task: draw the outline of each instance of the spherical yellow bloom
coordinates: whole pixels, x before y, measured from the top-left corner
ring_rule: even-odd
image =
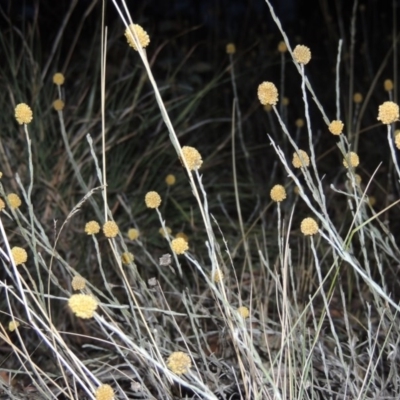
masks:
[[[147,207],[150,208],[154,209],[159,207],[161,203],[161,199],[160,195],[157,192],[153,191],[149,191],[145,196],[145,202]]]
[[[218,269],[214,272],[213,277],[213,281],[217,283],[221,282],[224,278],[224,276],[223,272],[219,269]]]
[[[258,86],[258,90],[257,94],[259,100],[262,105],[269,105],[274,106],[277,104],[278,100],[278,91],[275,85],[271,82],[263,82]]]
[[[393,83],[394,82],[390,79],[386,79],[384,82],[384,90],[390,92],[388,91],[392,91],[394,86]]]
[[[309,157],[305,151],[301,150],[299,150],[298,153],[294,153],[293,156],[292,163],[295,168],[308,167],[310,163],[310,161]]]
[[[129,240],[136,240],[139,236],[139,232],[138,230],[134,228],[130,228],[128,231],[127,235],[128,235]]]
[[[278,44],[278,51],[281,53],[285,53],[288,49],[286,43],[284,41],[280,41]]]
[[[396,147],[399,149],[400,149],[400,130],[396,130],[395,133],[395,139],[394,139]],[[1,207],[0,210],[2,209]]]
[[[17,194],[13,193],[10,193],[7,197],[9,203],[11,208],[14,209],[16,209],[21,206],[22,203],[20,198]]]
[[[32,121],[33,117],[33,114],[31,109],[28,105],[24,103],[19,103],[15,108],[15,117],[18,123],[22,125],[23,124],[28,124]]]
[[[348,161],[353,168],[354,168],[358,166],[359,164],[359,159],[358,155],[354,152],[349,152],[343,160],[343,166],[344,164],[345,168],[349,168],[349,163],[348,165]]]
[[[53,108],[57,111],[61,111],[63,110],[65,105],[64,101],[63,101],[60,99],[56,99],[53,103]]]
[[[133,49],[137,51],[138,49],[135,42],[134,37],[135,37],[134,32],[136,33],[138,39],[139,45],[143,48],[147,47],[150,42],[150,39],[148,34],[147,33],[140,25],[136,24],[131,24],[125,31],[125,36],[127,39],[128,43]]]
[[[17,321],[10,321],[8,325],[8,328],[10,332],[12,332],[16,330],[20,325],[21,324]]]
[[[333,120],[329,125],[328,130],[334,135],[340,135],[343,131],[343,129],[344,125],[342,121],[338,120]]]
[[[189,237],[183,232],[178,232],[175,236],[175,238],[181,238],[185,240],[187,242],[189,241]]]
[[[184,254],[188,249],[189,248],[188,243],[185,239],[181,238],[174,238],[171,243],[171,247],[174,252],[179,255]]]
[[[127,265],[134,261],[134,257],[132,253],[128,252],[124,252],[121,256],[121,260],[122,264]]]
[[[170,370],[177,375],[181,375],[188,372],[191,367],[191,360],[190,356],[183,352],[178,351],[180,352],[173,352],[169,357],[167,361],[167,365]]]
[[[112,238],[116,237],[119,232],[119,229],[117,224],[113,221],[107,221],[103,226],[103,231],[104,235],[108,238]]]
[[[100,226],[98,222],[92,220],[92,221],[87,222],[85,226],[85,232],[89,235],[93,235],[99,233],[100,229]]]
[[[2,201],[4,200],[0,198],[0,211],[2,211],[5,207],[6,206],[4,201]]]
[[[168,174],[165,179],[166,184],[169,186],[171,186],[175,184],[176,183],[176,179],[175,175],[171,174]]]
[[[82,290],[84,289],[86,285],[86,281],[83,277],[79,276],[74,276],[71,283],[73,290],[77,291],[78,290]]]
[[[302,128],[304,125],[305,124],[303,119],[301,118],[300,118],[296,120],[295,123],[296,127],[298,128]]]
[[[305,235],[313,235],[317,233],[318,231],[318,225],[316,221],[312,218],[309,217],[304,219],[303,220],[301,223],[301,228],[300,226],[301,232]]]
[[[298,45],[294,48],[293,53],[294,60],[298,62],[298,63],[306,65],[310,60],[311,58],[311,52],[309,48],[303,45]]]
[[[286,199],[286,191],[283,185],[276,185],[271,189],[270,194],[271,199],[275,202],[280,202]]]
[[[244,306],[242,306],[238,308],[238,312],[241,317],[245,319],[249,317],[250,313],[248,308]]]
[[[28,255],[27,257],[27,253],[24,248],[18,247],[13,247],[11,250],[11,254],[13,258],[15,265],[19,265],[24,263],[27,261]]]
[[[164,237],[166,237],[166,234],[167,233],[169,235],[171,235],[172,231],[171,228],[167,227],[165,227],[165,230],[161,227],[159,230],[159,233]],[[165,234],[165,231],[167,232]]]
[[[381,105],[379,106],[378,117],[377,119],[383,123],[384,124],[390,124],[398,120],[399,118],[399,106],[395,103],[391,101],[386,101]]]
[[[68,304],[73,313],[78,317],[85,319],[88,319],[93,317],[98,305],[98,304],[95,298],[89,295],[83,294],[73,294],[68,301]]]
[[[63,74],[61,73],[55,73],[53,76],[53,83],[59,86],[64,84],[65,78]]]
[[[195,170],[200,168],[203,162],[202,158],[198,150],[193,147],[187,146],[183,146],[182,149],[182,154],[185,161],[187,165],[189,170]]]
[[[103,384],[96,390],[95,395],[96,400],[113,400],[114,398],[114,391],[111,386],[107,384]]]
[[[229,54],[234,54],[236,52],[236,48],[234,43],[228,43],[226,46],[226,53]]]
[[[353,98],[353,102],[357,104],[361,103],[363,101],[363,97],[361,93],[354,93]]]

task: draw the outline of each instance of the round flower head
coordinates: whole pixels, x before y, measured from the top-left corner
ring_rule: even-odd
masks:
[[[20,325],[21,324],[17,321],[10,321],[8,325],[8,328],[10,332],[12,332],[16,330]]]
[[[236,48],[234,43],[228,43],[226,46],[226,53],[229,54],[234,54],[236,52]]]
[[[165,238],[167,233],[168,236],[171,235],[172,231],[171,228],[167,227],[165,227],[165,231],[162,227],[159,229],[159,233]]]
[[[176,183],[176,179],[175,175],[171,174],[168,174],[165,179],[166,184],[169,186],[171,186],[175,184]]]
[[[394,137],[395,144],[398,149],[400,149],[400,131],[398,130],[396,130],[395,133],[395,139]]]
[[[249,317],[250,313],[248,308],[244,306],[242,306],[237,309],[239,310],[237,310],[240,316],[245,319]]]
[[[304,120],[301,118],[300,118],[296,120],[295,123],[296,127],[298,128],[302,128],[304,125]]]
[[[354,152],[349,152],[343,160],[343,166],[344,164],[345,168],[349,168],[349,166],[348,162],[350,163],[351,167],[355,168],[356,167],[359,165],[359,159],[358,155]]]
[[[92,221],[87,222],[85,226],[85,232],[89,235],[93,235],[99,233],[100,229],[100,226],[98,222],[92,220]]]
[[[54,84],[59,86],[64,84],[65,78],[63,74],[61,73],[55,73],[53,76],[53,82]]]
[[[117,224],[113,221],[107,221],[103,226],[103,231],[104,235],[108,238],[112,238],[116,237],[119,232],[119,229]]]
[[[191,358],[186,353],[182,352],[178,351],[180,352],[173,352],[169,357],[167,361],[167,365],[170,370],[177,375],[181,375],[188,372],[191,367]]]
[[[27,257],[27,253],[24,248],[18,247],[13,247],[11,250],[11,254],[13,258],[15,265],[19,265],[24,263],[27,261],[28,255]]]
[[[181,238],[174,238],[171,243],[171,247],[174,252],[179,255],[184,254],[188,249],[189,248],[188,243],[185,239]]]
[[[122,264],[127,265],[134,261],[134,257],[132,253],[128,252],[124,252],[121,256],[121,260]]]
[[[130,228],[128,231],[127,235],[128,235],[129,240],[136,240],[139,236],[139,232],[138,230],[134,228]]]
[[[338,120],[333,120],[329,125],[328,130],[334,135],[340,135],[343,131],[343,129],[344,125],[342,121]]]
[[[296,62],[306,65],[310,60],[311,58],[311,52],[309,48],[303,45],[298,45],[294,48],[293,52],[293,56]]]
[[[0,198],[0,211],[2,211],[5,207],[5,201],[4,203],[3,199]]]
[[[318,225],[316,221],[312,218],[309,217],[302,220],[300,228],[302,233],[307,236],[308,235],[313,235],[317,233],[318,231]]]
[[[96,400],[113,400],[114,398],[114,392],[113,388],[109,385],[107,384],[103,384],[96,390],[95,395]]]
[[[33,117],[33,114],[31,109],[28,105],[24,103],[19,103],[15,108],[15,117],[18,123],[22,125],[23,124],[28,124],[32,121]]]
[[[147,207],[150,208],[154,209],[159,207],[161,203],[161,199],[160,195],[157,192],[153,191],[149,191],[145,196],[145,202]]]
[[[310,161],[309,157],[305,151],[301,150],[299,150],[298,153],[294,153],[293,156],[292,163],[295,168],[308,167],[310,163]]]
[[[17,194],[13,193],[10,193],[7,197],[9,203],[11,208],[14,209],[16,209],[21,206],[22,203],[20,198]]]
[[[68,303],[69,307],[76,316],[84,319],[88,319],[93,317],[98,305],[96,299],[89,295],[83,294],[74,294],[69,298]]]
[[[386,101],[381,105],[379,106],[378,117],[377,119],[383,123],[384,124],[390,124],[398,120],[399,118],[399,106],[395,103],[391,101]]]
[[[65,105],[64,101],[63,101],[60,99],[56,99],[53,103],[53,108],[57,111],[61,111],[63,110]]]
[[[386,79],[384,82],[384,90],[390,92],[388,91],[392,91],[394,86],[393,85],[393,81],[390,79]]]
[[[354,93],[353,98],[353,102],[357,104],[361,103],[363,101],[363,97],[362,94],[357,92],[358,93]]]
[[[134,33],[136,33],[138,39],[139,45],[143,48],[147,47],[150,42],[150,39],[147,33],[140,25],[136,24],[131,24],[125,31],[125,36],[127,39],[128,43],[133,49],[137,51],[138,49],[135,42],[134,37],[135,37]]]
[[[200,168],[203,162],[202,158],[198,150],[193,147],[187,146],[183,146],[182,149],[182,154],[185,161],[187,165],[189,170],[195,170]]]
[[[79,276],[74,276],[71,283],[73,290],[77,291],[78,290],[82,290],[84,289],[86,285],[86,281],[83,277]]]
[[[280,202],[286,199],[286,191],[283,185],[276,185],[271,189],[270,194],[271,199],[275,202]]]
[[[278,52],[283,53],[285,53],[288,49],[286,43],[284,41],[280,41],[278,45]]]
[[[258,87],[258,93],[257,91],[258,98],[261,104],[265,106],[265,105],[269,105],[274,106],[277,104],[278,100],[278,91],[275,85],[271,82],[262,82]]]
[[[217,269],[214,273],[212,279],[213,277],[213,281],[217,283],[221,282],[224,278],[224,276],[223,272],[219,269]]]

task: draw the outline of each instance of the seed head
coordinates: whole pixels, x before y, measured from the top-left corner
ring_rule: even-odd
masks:
[[[96,390],[95,395],[96,400],[113,400],[114,398],[114,391],[111,386],[107,384],[103,384]]]
[[[384,82],[384,90],[388,92],[393,90],[394,84],[393,86],[393,81],[390,79],[386,79]]]
[[[136,240],[139,236],[139,232],[138,230],[134,228],[130,228],[128,231],[127,235],[128,235],[129,240]]]
[[[117,224],[113,221],[108,221],[104,223],[103,227],[103,231],[104,235],[108,238],[112,238],[116,237],[119,232],[119,229]]]
[[[167,361],[167,365],[170,370],[177,375],[181,375],[188,372],[191,367],[191,358],[186,353],[182,352],[178,351],[180,352],[173,352],[169,357]]]
[[[286,191],[283,185],[276,185],[271,189],[270,194],[271,199],[275,202],[282,202],[285,198],[286,200]]]
[[[302,233],[307,236],[308,235],[313,235],[317,233],[318,231],[318,225],[316,221],[312,218],[308,217],[308,218],[303,219],[301,223],[301,227],[300,228]]]
[[[157,192],[153,191],[149,191],[145,196],[145,202],[147,207],[150,208],[154,209],[159,207],[161,203],[161,199],[160,195]]]
[[[293,155],[292,163],[295,168],[308,167],[310,163],[310,161],[309,157],[305,151],[301,150],[299,150],[297,154],[296,151]]]
[[[75,294],[70,297],[68,301],[68,305],[72,311],[76,316],[84,319],[88,319],[93,317],[98,305],[98,304],[95,298],[89,295],[83,294]]]
[[[53,103],[53,108],[57,111],[61,111],[63,110],[65,105],[64,101],[63,101],[60,99],[56,99]]]
[[[224,276],[223,272],[219,269],[218,269],[214,272],[213,277],[213,281],[217,283],[221,282],[224,278]]]
[[[304,120],[301,118],[300,118],[296,120],[295,123],[296,127],[298,128],[302,128],[304,125]]]
[[[203,162],[202,158],[198,150],[193,147],[187,146],[183,146],[182,149],[182,154],[185,161],[190,171],[191,170],[195,170],[200,168]]]
[[[351,167],[355,168],[356,167],[359,165],[359,159],[358,155],[354,152],[349,152],[343,160],[343,166],[344,164],[345,168],[349,168],[349,164],[347,163],[350,163]]]
[[[353,97],[353,101],[354,103],[359,104],[363,101],[363,98],[362,94],[357,92],[358,93],[354,93]]]
[[[293,56],[296,62],[306,65],[310,60],[311,58],[311,52],[309,48],[303,45],[298,45],[294,48],[293,52]]]
[[[63,74],[61,73],[55,73],[53,76],[53,83],[59,86],[64,84],[65,78]]]
[[[85,288],[86,284],[86,280],[82,277],[77,275],[78,276],[74,276],[71,283],[73,290],[77,291],[78,290],[82,290]]]
[[[189,248],[188,243],[186,240],[180,237],[172,240],[171,245],[172,250],[177,254],[180,255],[185,253],[188,249]]]
[[[100,229],[100,227],[99,223],[93,220],[88,222],[87,222],[85,226],[85,232],[89,235],[93,235],[99,233]]]
[[[17,321],[12,320],[12,321],[9,322],[8,327],[9,331],[12,332],[16,330],[20,325],[21,324]]]
[[[278,44],[278,52],[283,53],[285,53],[288,49],[286,43],[284,41],[280,41]]]
[[[121,256],[121,260],[122,264],[127,265],[133,262],[134,261],[134,257],[132,253],[128,252],[124,252]]]
[[[28,105],[24,103],[19,103],[15,108],[15,117],[17,121],[20,125],[24,124],[28,124],[32,121],[33,117],[33,114],[31,109]]]
[[[24,248],[18,247],[13,247],[11,250],[11,254],[13,258],[15,265],[19,265],[24,263],[27,261],[28,255],[27,257],[27,253]]]
[[[389,124],[393,123],[398,120],[399,120],[399,106],[395,103],[391,101],[386,101],[381,105],[379,106],[378,117],[377,119],[383,123],[384,124]]]
[[[171,235],[172,231],[171,228],[167,227],[165,227],[165,231],[162,227],[159,230],[159,232],[165,239],[166,235],[167,232],[168,236]],[[166,234],[165,232],[166,230]]]
[[[176,179],[175,175],[171,174],[168,174],[165,179],[166,184],[169,186],[171,186],[175,184],[176,183]]]
[[[134,37],[134,32],[136,33],[140,46],[143,48],[147,47],[150,42],[150,39],[147,33],[140,25],[136,24],[131,24],[128,26],[130,27],[125,30],[125,36],[127,39],[128,43],[133,49],[137,51],[138,49],[135,42]]]
[[[239,310],[237,310],[240,316],[245,319],[249,317],[250,313],[248,308],[244,306],[242,306],[237,309]]]
[[[6,206],[4,201],[2,201],[4,200],[0,198],[0,211],[2,211],[5,207]]]
[[[233,43],[228,43],[226,46],[226,53],[229,54],[235,54],[236,50],[235,44]]]
[[[261,104],[265,106],[268,105],[274,106],[277,104],[278,100],[278,91],[275,85],[271,82],[262,82],[258,87],[258,98]]]
[[[328,130],[334,135],[340,135],[343,131],[343,129],[344,125],[342,121],[338,120],[333,120],[329,125]]]

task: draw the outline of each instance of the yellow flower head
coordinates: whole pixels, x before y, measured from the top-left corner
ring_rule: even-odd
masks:
[[[340,135],[343,131],[343,129],[344,125],[342,121],[338,120],[333,120],[329,125],[328,130],[334,135]]]
[[[9,331],[12,332],[16,330],[20,325],[21,324],[17,321],[13,321],[15,320],[9,322],[8,327]]]
[[[262,82],[258,87],[258,93],[257,91],[258,98],[261,104],[265,106],[265,105],[269,105],[274,106],[277,104],[278,100],[278,91],[275,85],[271,82]]]
[[[24,103],[19,103],[15,108],[15,117],[18,123],[22,125],[23,124],[28,124],[32,121],[33,117],[33,114],[31,109],[28,105]]]
[[[303,45],[298,45],[294,48],[293,52],[293,56],[296,62],[306,65],[310,60],[311,58],[311,52],[309,48]]]
[[[18,247],[13,247],[11,250],[11,254],[13,258],[15,265],[19,265],[24,263],[27,261],[28,255],[27,257],[27,253],[24,248]]]
[[[395,103],[391,101],[387,101],[383,103],[383,104],[379,106],[378,117],[377,119],[383,123],[384,124],[390,124],[398,120],[399,120],[399,106]]]
[[[122,264],[127,265],[134,261],[134,257],[132,253],[128,252],[124,252],[121,256],[121,260]]]
[[[212,279],[213,277],[213,281],[217,283],[221,282],[224,278],[224,276],[223,272],[219,269],[217,269],[214,273]]]
[[[77,291],[78,290],[82,290],[84,289],[86,285],[86,281],[83,277],[79,276],[74,276],[71,283],[73,290]]]
[[[154,209],[159,207],[161,203],[161,199],[160,195],[157,192],[153,191],[149,191],[145,196],[145,203],[148,208],[150,208]]]
[[[172,250],[177,254],[180,255],[185,253],[188,249],[189,248],[188,243],[185,239],[179,237],[172,240],[171,245]]]
[[[20,198],[17,194],[13,193],[10,193],[7,197],[9,203],[11,208],[14,209],[16,209],[21,206],[22,203]]]
[[[175,175],[171,174],[168,174],[165,179],[166,184],[169,186],[171,186],[175,184],[176,183],[176,179]]]
[[[4,201],[2,201],[4,200],[0,198],[0,211],[2,211],[5,207],[6,206]]]
[[[187,165],[189,170],[195,170],[200,168],[203,162],[202,158],[198,150],[193,147],[187,146],[183,146],[182,148],[182,152],[183,158],[185,161]]]
[[[357,92],[358,93],[354,93],[353,98],[353,102],[357,104],[361,103],[363,101],[363,97],[362,94]]]
[[[93,317],[96,310],[98,306],[98,304],[95,298],[89,295],[83,294],[75,294],[70,297],[68,301],[68,305],[72,311],[76,316],[84,319],[88,319]]]
[[[226,53],[229,54],[234,54],[236,52],[236,48],[234,43],[228,43],[226,46]]]
[[[302,128],[304,125],[304,120],[302,118],[298,118],[295,122],[296,127],[298,128]]]
[[[384,82],[384,90],[390,92],[388,91],[392,91],[394,86],[393,83],[394,82],[390,79],[386,79]]]
[[[167,365],[170,370],[177,375],[181,375],[188,372],[191,367],[191,358],[186,353],[178,351],[179,352],[173,352],[169,357],[167,361]]]
[[[127,233],[129,240],[136,240],[139,236],[139,232],[138,230],[134,228],[130,228]]]
[[[301,150],[299,150],[297,154],[296,151],[293,155],[292,163],[295,168],[308,167],[310,163],[310,161],[309,157],[305,151]]]
[[[138,49],[137,47],[134,39],[135,37],[134,33],[136,33],[138,39],[139,45],[143,48],[147,47],[149,45],[150,41],[149,35],[147,33],[140,25],[136,24],[131,24],[125,31],[125,36],[127,39],[128,43],[133,49],[137,51]]]
[[[56,99],[53,103],[53,108],[57,111],[61,111],[63,110],[65,105],[64,101],[60,99]]]
[[[275,202],[280,202],[286,199],[286,191],[283,185],[276,185],[271,189],[270,193],[271,199]]]
[[[284,41],[280,41],[278,44],[278,52],[283,53],[285,53],[288,49],[286,43]]]
[[[93,235],[99,233],[100,229],[100,226],[98,222],[93,220],[88,222],[87,222],[85,226],[85,232],[89,235]]]
[[[359,159],[358,155],[354,152],[349,152],[343,160],[343,166],[344,164],[345,168],[349,168],[349,164],[348,163],[354,168],[358,166],[359,164]]]
[[[302,233],[307,236],[308,235],[313,235],[317,233],[319,228],[317,222],[312,218],[309,217],[302,220],[300,228]]]
[[[159,230],[159,232],[165,239],[166,235],[167,232],[168,236],[171,235],[172,231],[171,228],[167,227],[165,227],[165,231],[162,227]],[[165,232],[166,230],[166,234]]]
[[[244,306],[242,306],[237,309],[239,310],[237,310],[240,316],[245,319],[249,317],[250,313],[248,308]]]
[[[107,384],[102,384],[104,385],[99,386],[95,393],[95,396],[96,400],[113,400],[114,398],[114,391],[111,386]]]
[[[104,235],[108,238],[112,238],[116,237],[119,232],[119,229],[117,224],[113,221],[107,221],[103,226],[103,231]]]
[[[56,85],[60,86],[64,84],[65,78],[63,74],[61,73],[55,73],[53,76],[53,83]]]

